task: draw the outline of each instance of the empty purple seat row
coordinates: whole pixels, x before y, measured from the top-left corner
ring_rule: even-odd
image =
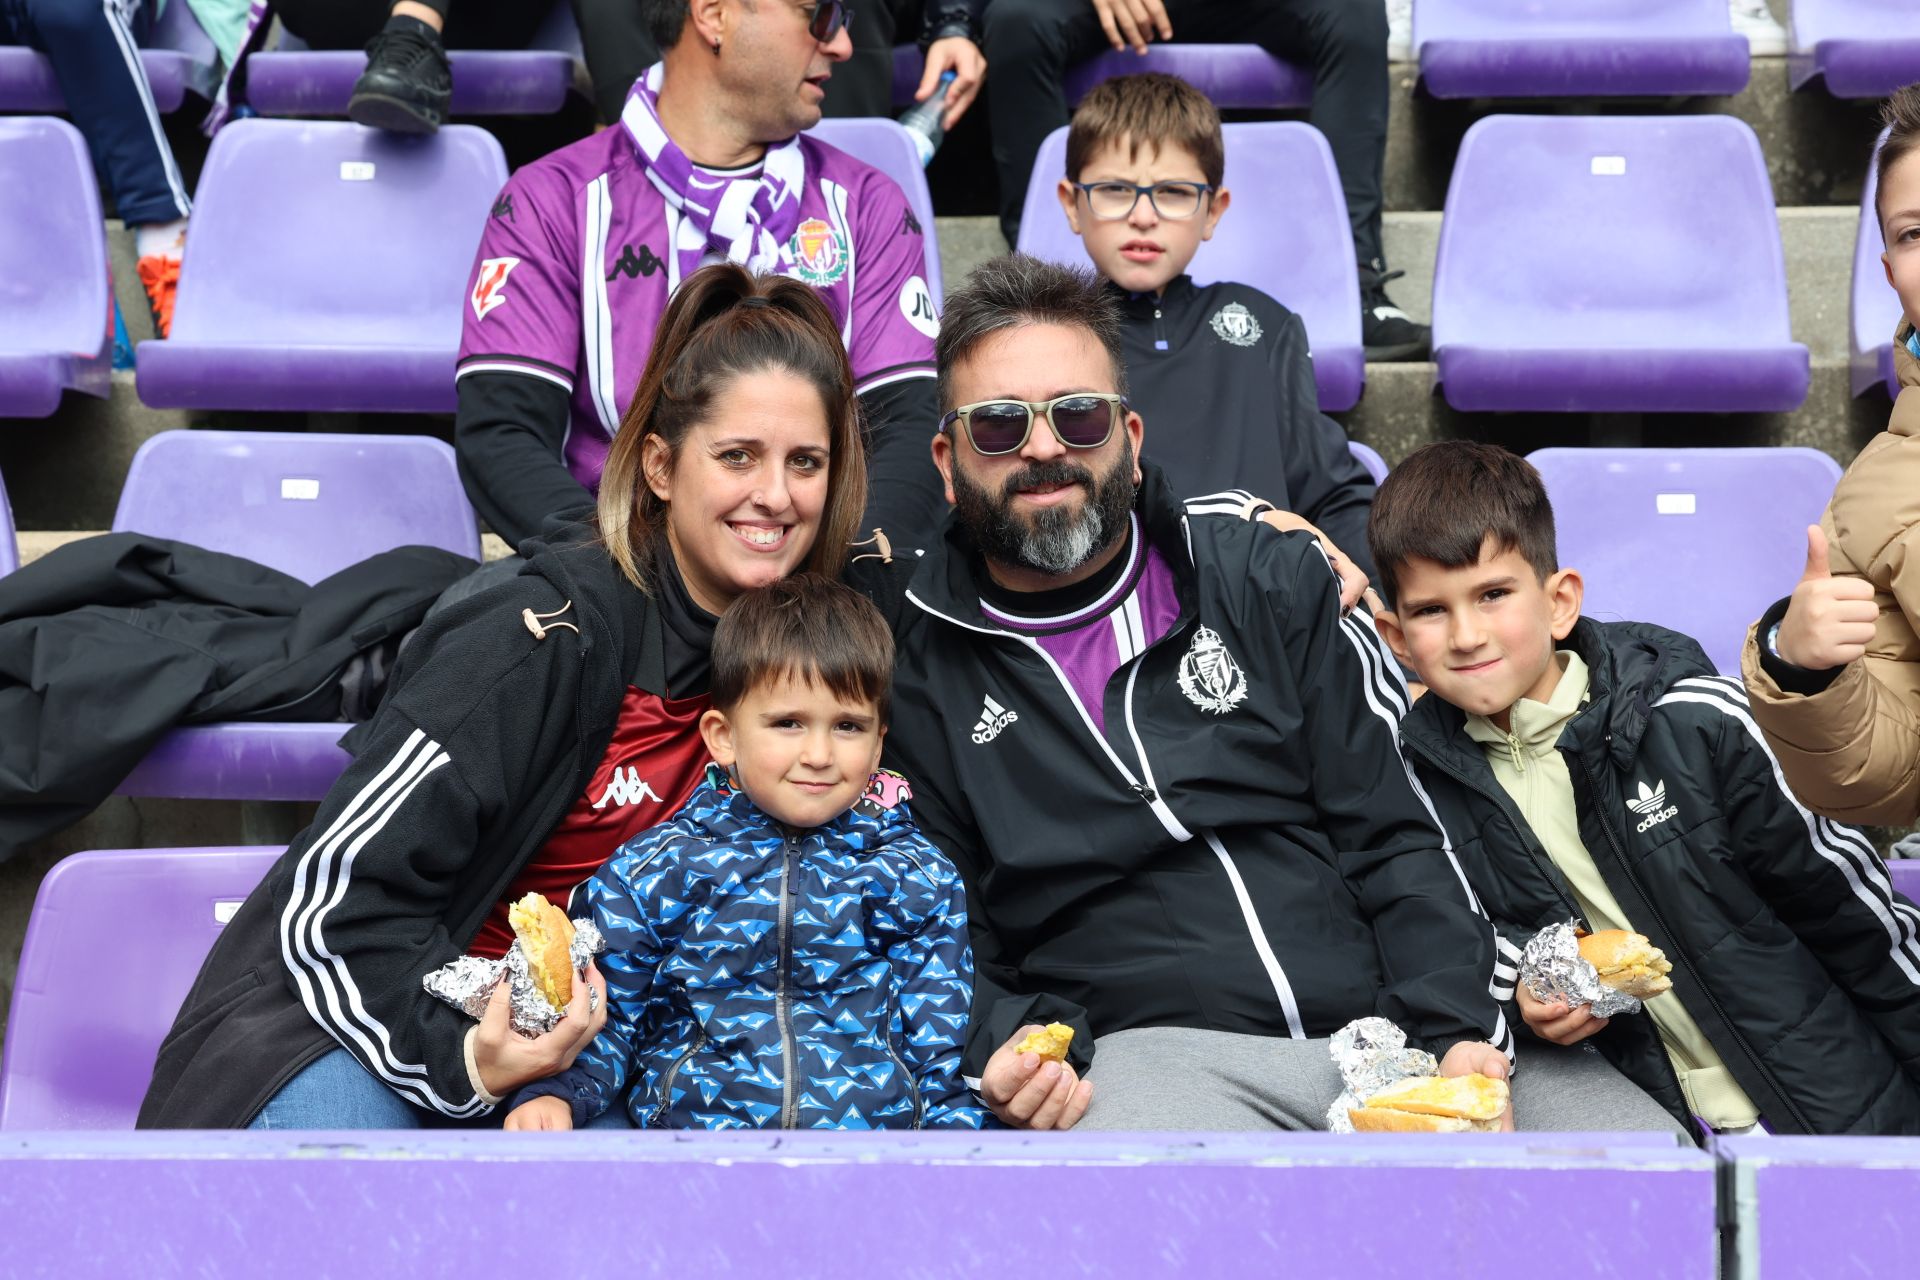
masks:
[[[1279,59],[1253,44],[1193,44],[1152,44],[1144,57],[1130,53],[1103,53],[1071,69],[1066,80],[1066,97],[1070,105],[1078,102],[1095,85],[1108,78],[1145,72],[1162,72],[1178,76],[1200,88],[1218,107],[1253,109],[1304,108],[1311,103],[1312,77],[1310,68]],[[901,109],[911,104],[925,65],[918,47],[905,45],[894,48],[893,101]]]
[[[194,19],[185,0],[165,5],[140,55],[156,110],[167,114],[180,108],[188,91],[210,98],[218,85],[218,53],[207,34]],[[60,112],[66,110],[66,101],[46,56],[26,47],[0,45],[0,112]]]
[[[1887,862],[1894,888],[1912,901],[1920,902],[1920,860],[1910,859],[1897,859]]]
[[[1747,630],[1773,602],[1792,591],[1804,561],[1806,527],[1819,520],[1841,471],[1827,454],[1807,448],[1545,449],[1528,455],[1544,479],[1554,507],[1560,561],[1581,571],[1587,588],[1583,612],[1597,619],[1654,622],[1699,641],[1722,674],[1737,675]]]
[[[110,385],[111,297],[98,182],[83,138],[71,124],[52,117],[0,118],[0,229],[0,391],[0,419],[52,416],[67,389],[105,397]]]
[[[489,208],[508,175],[504,155],[492,134],[472,125],[447,126],[430,138],[404,137],[345,123],[250,119],[233,122],[218,132],[203,170],[169,338],[139,344],[137,379],[140,398],[152,407],[250,410],[451,412],[456,404],[453,377],[467,277]]]
[[[1723,1184],[1737,1191],[1724,1204],[1730,1274],[1792,1280],[1825,1280],[1837,1276],[1892,1277],[1913,1275],[1920,1245],[1920,1137],[1782,1137],[1758,1135],[1713,1139],[1711,1151],[1734,1175]]]
[[[1747,39],[1732,32],[1725,0],[1586,0],[1575,6],[1531,0],[1420,0],[1413,8],[1413,39],[1425,88],[1439,98],[1733,94],[1746,87],[1751,70]]]
[[[1804,400],[1810,380],[1809,351],[1792,338],[1783,250],[1766,165],[1753,130],[1732,116],[1568,117],[1494,115],[1469,128],[1457,156],[1441,225],[1432,301],[1436,379],[1452,407],[1475,411],[1647,412],[1755,412],[1792,410]]]
[[[249,558],[311,583],[379,552],[403,545],[431,545],[477,559],[482,555],[476,518],[460,485],[452,449],[425,437],[170,431],[149,439],[134,456],[112,528],[170,538]],[[344,769],[348,759],[337,745],[345,724],[244,722],[180,727],[169,733],[117,788],[119,794],[203,799],[318,800]]]
[[[1310,340],[1320,405],[1331,412],[1353,407],[1365,385],[1358,282],[1350,223],[1341,186],[1325,137],[1309,125],[1295,122],[1230,123],[1224,127],[1227,182],[1238,194],[1237,211],[1221,221],[1212,239],[1202,244],[1189,269],[1198,283],[1235,279],[1265,291],[1301,316]],[[1056,202],[1056,184],[1065,172],[1065,127],[1050,133],[1037,154],[1024,205],[1018,249],[1048,260],[1085,266],[1086,254]]]
[[[457,49],[448,51],[452,77],[451,115],[544,115],[560,110],[575,82],[580,43],[570,4],[563,2],[553,8],[528,49],[508,51]],[[259,113],[266,116],[344,117],[354,85],[367,63],[361,50],[315,51],[288,34],[275,49],[255,53],[247,58],[246,103]]]
[[[1887,280],[1881,255],[1886,247],[1875,207],[1877,192],[1877,154],[1879,142],[1875,142],[1876,161],[1869,164],[1859,212],[1850,292],[1850,382],[1852,394],[1857,397],[1875,385],[1883,385],[1890,396],[1898,396],[1900,389],[1893,358],[1893,336],[1904,315],[1898,297]]]
[[[54,866],[40,885],[25,934],[0,1063],[0,1130],[130,1129],[162,1038],[222,926],[280,854],[278,847],[94,851],[73,855]]]
[[[1916,29],[1914,8],[1903,0],[1793,0],[1788,65],[1791,86],[1797,90],[1817,78],[1822,79],[1828,93],[1840,98],[1877,98],[1920,78],[1920,29]]]

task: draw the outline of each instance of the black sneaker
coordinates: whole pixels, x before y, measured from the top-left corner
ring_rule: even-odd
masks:
[[[1404,271],[1379,272],[1363,265],[1360,269],[1363,347],[1366,361],[1375,362],[1411,361],[1425,358],[1430,348],[1431,328],[1413,321],[1386,295],[1385,284],[1405,275]]]
[[[368,66],[355,84],[348,110],[349,118],[360,124],[399,134],[432,134],[444,123],[449,107],[451,84],[450,66],[440,39],[422,29],[382,30],[367,46]]]

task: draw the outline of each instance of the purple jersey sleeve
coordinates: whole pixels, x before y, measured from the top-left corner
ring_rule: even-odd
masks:
[[[456,377],[479,371],[520,373],[538,377],[573,391],[580,355],[579,253],[570,187],[534,166],[511,178],[496,200],[482,236],[463,307],[463,331]]]
[[[849,351],[857,391],[863,394],[888,383],[912,377],[932,377],[935,367],[934,341],[940,321],[926,277],[924,231],[897,184],[876,170],[866,175],[866,188],[854,201],[857,272],[853,297]]]

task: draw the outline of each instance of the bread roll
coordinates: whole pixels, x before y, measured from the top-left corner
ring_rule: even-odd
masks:
[[[509,907],[509,921],[528,964],[529,974],[536,987],[555,1009],[564,1009],[570,1001],[573,991],[574,972],[570,951],[575,929],[561,910],[539,893],[530,893]]]
[[[1476,1074],[1457,1077],[1412,1077],[1371,1095],[1360,1108],[1350,1108],[1348,1114],[1356,1132],[1447,1132],[1496,1131],[1510,1100],[1507,1082]]]
[[[1671,983],[1667,976],[1672,967],[1661,950],[1653,946],[1646,936],[1626,930],[1601,930],[1581,937],[1578,944],[1582,958],[1593,965],[1603,985],[1643,1000],[1670,991]]]
[[[1016,1047],[1016,1054],[1035,1053],[1043,1060],[1063,1062],[1074,1034],[1073,1029],[1065,1024],[1052,1023],[1040,1030],[1029,1034]]]

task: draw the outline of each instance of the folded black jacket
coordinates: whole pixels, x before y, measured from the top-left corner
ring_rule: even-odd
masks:
[[[71,543],[0,579],[0,861],[82,817],[104,800],[167,730],[181,724],[244,720],[323,721],[339,718],[341,674],[356,655],[382,645],[418,625],[439,592],[474,568],[474,561],[436,548],[406,547],[383,553],[312,585],[245,559],[145,535],[120,532]]]

